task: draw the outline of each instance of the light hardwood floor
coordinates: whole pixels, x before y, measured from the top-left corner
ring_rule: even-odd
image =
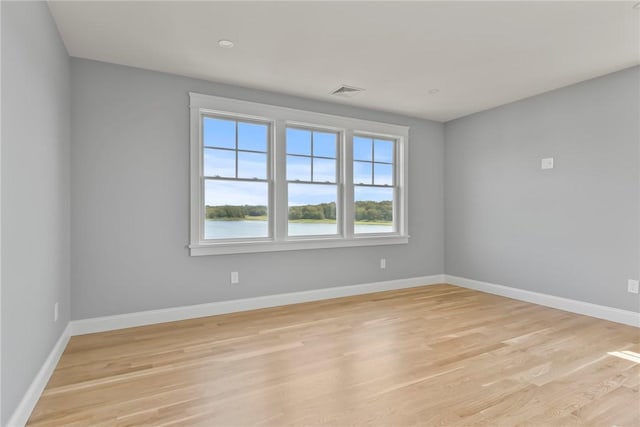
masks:
[[[29,421],[29,425],[181,426],[314,425],[438,425],[539,426],[557,425],[640,426],[640,329],[448,285],[435,285],[163,324],[73,337]]]

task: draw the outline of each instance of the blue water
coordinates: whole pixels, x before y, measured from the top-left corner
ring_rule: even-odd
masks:
[[[250,237],[268,237],[268,222],[251,220],[249,221],[227,221],[205,220],[205,239],[243,238]],[[324,235],[337,234],[337,225],[324,223],[295,223],[289,223],[289,235],[293,236],[312,235]],[[394,228],[390,225],[363,224],[355,224],[355,233],[375,233],[392,232]]]

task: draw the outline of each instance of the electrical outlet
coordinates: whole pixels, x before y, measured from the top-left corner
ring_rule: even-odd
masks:
[[[554,167],[554,158],[543,158],[541,161],[541,169],[545,170],[548,169],[553,169]]]
[[[236,284],[239,283],[239,273],[237,272],[231,272],[231,282],[232,284]]]
[[[640,284],[639,280],[628,279],[628,292],[638,294],[639,292]]]
[[[59,304],[57,301],[54,305],[54,313],[53,318],[54,322],[57,322],[59,317]]]
[[[386,269],[386,260],[385,258],[381,258],[380,261],[380,269]]]

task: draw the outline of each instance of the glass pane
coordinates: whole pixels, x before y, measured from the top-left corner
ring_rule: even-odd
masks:
[[[287,128],[286,135],[287,153],[292,154],[311,155],[311,131],[307,130],[298,129],[292,128]]]
[[[334,235],[338,233],[336,214],[337,185],[309,184],[298,184],[292,183],[288,185],[289,211],[288,234],[292,236],[315,235]]]
[[[375,139],[374,142],[374,154],[376,162],[382,162],[393,163],[393,141],[387,140],[379,140]]]
[[[204,239],[224,239],[258,237],[268,237],[268,184],[264,182],[246,182],[205,180],[205,206]]]
[[[207,117],[203,117],[203,145],[210,147],[231,148],[235,148],[236,131],[235,126],[236,126],[235,121]]]
[[[304,181],[311,181],[311,157],[287,156],[287,180],[293,181],[297,180]]]
[[[313,182],[336,182],[336,161],[327,159],[313,158]]]
[[[354,175],[353,180],[354,184],[372,184],[372,163],[366,162],[354,161],[353,172]]]
[[[393,169],[392,165],[375,163],[374,166],[374,185],[393,185]]]
[[[211,177],[235,177],[235,152],[236,151],[204,148],[204,175]]]
[[[317,132],[313,132],[313,155],[315,156],[336,158],[336,152],[337,134],[333,133]]]
[[[382,233],[394,231],[393,220],[393,201],[394,193],[393,188],[354,187],[355,211],[355,218],[354,233]]]
[[[372,139],[354,136],[353,140],[354,152],[354,160],[365,160],[372,161]]]
[[[265,152],[267,151],[268,132],[268,125],[264,124],[244,123],[239,121],[238,126],[238,148],[244,150],[260,151]]]
[[[267,175],[267,155],[258,153],[242,152],[238,151],[238,178],[259,179],[266,179]]]

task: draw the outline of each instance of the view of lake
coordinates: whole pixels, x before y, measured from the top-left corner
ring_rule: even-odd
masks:
[[[268,222],[257,220],[243,220],[235,221],[205,220],[205,239],[218,239],[231,238],[254,237],[266,237],[268,234]],[[337,228],[336,224],[326,223],[317,223],[289,222],[289,231],[290,235],[312,235],[337,234]],[[386,224],[355,224],[355,233],[370,233],[393,232],[393,226]]]

